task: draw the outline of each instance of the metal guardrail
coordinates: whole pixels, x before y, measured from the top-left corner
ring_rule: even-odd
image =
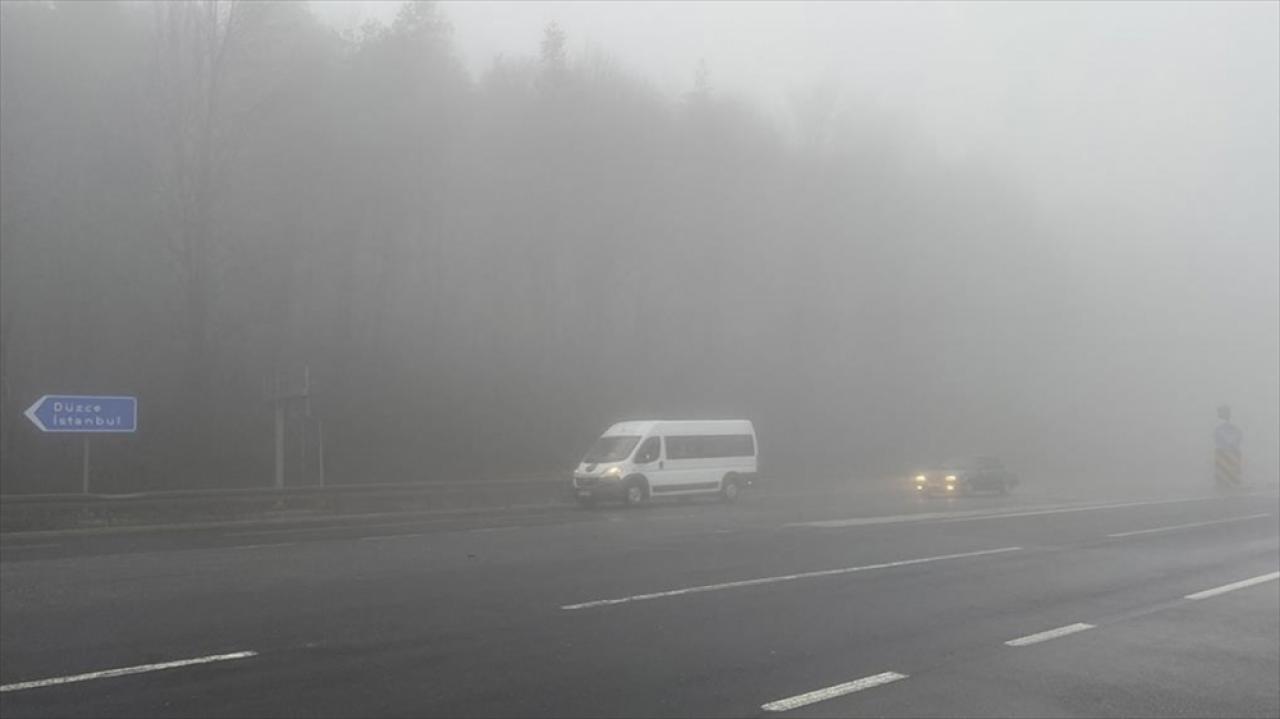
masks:
[[[145,492],[126,494],[0,494],[0,532],[71,528],[176,523],[234,519],[272,519],[286,513],[338,516],[354,513],[497,508],[568,501],[568,474],[489,480],[361,484],[297,487]]]
[[[338,517],[362,514],[481,510],[571,504],[569,472],[510,478],[477,480],[352,484],[274,488],[213,489],[112,494],[0,494],[0,532],[12,532],[107,527],[192,524],[227,521],[291,521],[299,516]],[[806,487],[781,486],[768,481],[755,491],[764,495],[825,494],[841,490],[842,483],[816,483]],[[872,483],[879,491],[900,491],[894,482]]]
[[[176,490],[114,494],[91,493],[17,494],[0,494],[0,504],[59,504],[121,502],[226,499],[241,497],[284,498],[332,494],[339,495],[401,493],[414,494],[436,491],[460,491],[491,489],[497,487],[552,485],[568,485],[569,477],[567,473],[563,475],[548,475],[511,479],[352,484],[277,488],[255,488]]]

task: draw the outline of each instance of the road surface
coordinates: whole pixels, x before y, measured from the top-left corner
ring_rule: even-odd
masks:
[[[1280,510],[1273,490],[1249,495],[1174,494],[1102,498],[1023,495],[924,502],[908,496],[780,496],[727,506],[700,502],[591,512],[568,509],[462,517],[371,520],[352,525],[220,529],[152,534],[5,538],[0,546],[0,712],[6,717],[311,716],[1280,716]]]

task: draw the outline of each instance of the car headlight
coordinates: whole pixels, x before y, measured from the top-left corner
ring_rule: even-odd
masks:
[[[952,482],[956,481],[957,477],[954,475],[950,475],[946,476],[946,481],[951,482]]]
[[[927,478],[923,475],[919,475],[915,477],[915,481],[918,482],[925,482]]]
[[[947,491],[954,491],[955,488],[954,485],[947,485]]]

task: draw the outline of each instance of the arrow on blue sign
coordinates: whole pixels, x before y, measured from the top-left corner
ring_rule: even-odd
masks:
[[[44,395],[24,411],[25,416],[44,432],[135,432],[137,424],[137,398],[130,396],[90,396]]]

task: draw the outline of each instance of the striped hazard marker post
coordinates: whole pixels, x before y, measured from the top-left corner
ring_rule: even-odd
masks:
[[[1226,487],[1235,487],[1241,485],[1241,454],[1239,449],[1217,448],[1215,452],[1215,479],[1218,485]]]
[[[1218,408],[1218,415],[1222,422],[1214,431],[1215,450],[1214,455],[1215,481],[1220,488],[1239,487],[1242,483],[1242,457],[1240,446],[1242,439],[1242,431],[1230,421],[1230,407],[1225,405]]]

